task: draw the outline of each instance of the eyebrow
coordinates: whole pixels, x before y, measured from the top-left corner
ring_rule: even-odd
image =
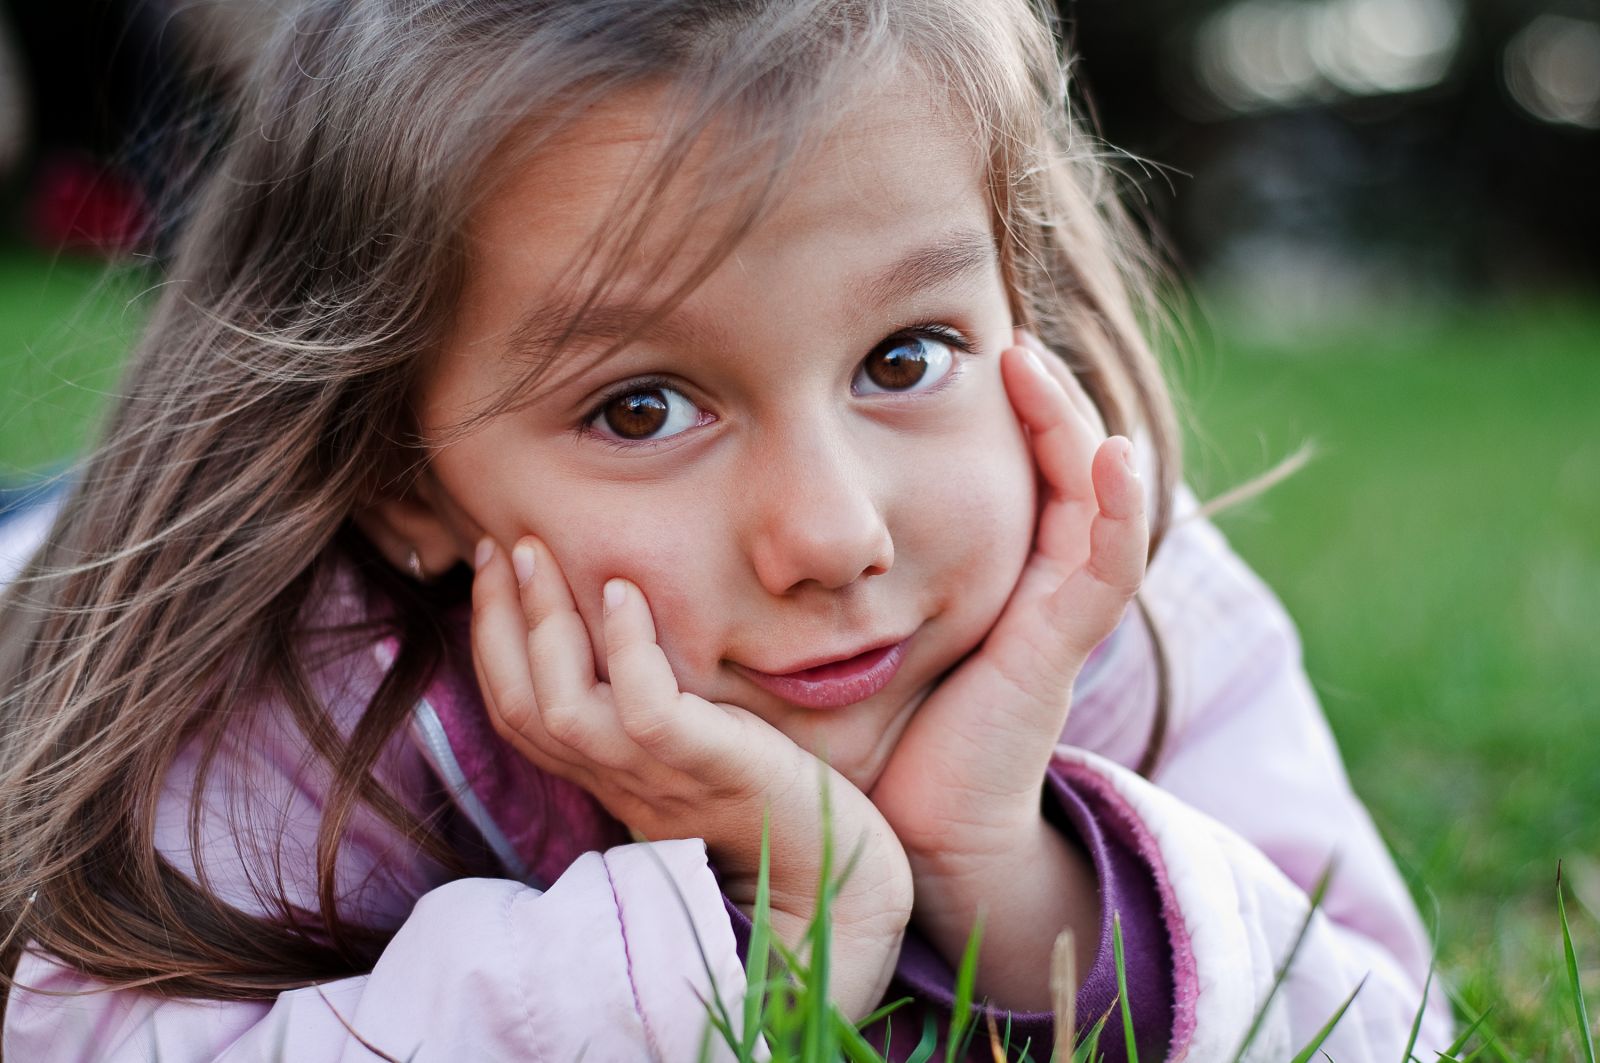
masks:
[[[987,271],[998,262],[992,237],[985,231],[962,227],[949,232],[928,244],[913,250],[877,274],[862,287],[869,305],[882,306],[906,298],[927,288],[949,285]]]
[[[997,265],[997,251],[988,231],[965,227],[954,229],[911,251],[851,288],[862,292],[862,305],[879,308],[908,298],[924,290],[976,279]],[[651,310],[634,302],[593,304],[577,319],[578,306],[570,303],[538,306],[522,317],[510,335],[509,346],[512,356],[545,366],[560,341],[615,341],[631,335],[650,318]],[[728,345],[728,334],[719,326],[676,309],[651,326],[651,333],[684,346]]]

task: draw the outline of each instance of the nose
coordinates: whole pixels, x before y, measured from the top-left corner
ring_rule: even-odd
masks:
[[[834,591],[864,577],[886,573],[895,560],[892,540],[865,463],[844,438],[824,438],[812,424],[808,438],[797,442],[793,434],[771,447],[747,488],[746,511],[750,518],[748,551],[758,580],[769,593],[780,597],[811,583]]]

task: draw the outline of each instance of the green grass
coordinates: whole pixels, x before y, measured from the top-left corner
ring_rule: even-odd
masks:
[[[1529,1057],[1576,1053],[1559,987],[1565,982],[1549,897],[1558,858],[1567,858],[1593,932],[1600,907],[1600,732],[1600,655],[1595,648],[1600,596],[1600,305],[1484,308],[1423,324],[1367,323],[1286,349],[1216,334],[1180,374],[1192,399],[1191,474],[1205,494],[1245,479],[1310,438],[1321,456],[1264,497],[1218,519],[1240,552],[1278,592],[1301,627],[1308,666],[1355,782],[1412,881],[1437,897],[1441,972],[1477,1010],[1497,1004],[1492,1025]]]
[[[128,274],[102,283],[103,266],[75,256],[49,259],[36,252],[0,246],[0,483],[62,463],[80,450],[92,424],[116,386],[120,360],[143,318],[135,299],[143,280]]]
[[[1475,1014],[1493,1008],[1488,1023],[1516,1058],[1575,1058],[1584,1050],[1576,1031],[1562,937],[1550,896],[1558,859],[1565,859],[1573,898],[1574,973],[1594,987],[1600,932],[1600,653],[1594,649],[1600,598],[1600,304],[1466,308],[1425,322],[1363,321],[1290,346],[1247,341],[1224,322],[1198,344],[1176,376],[1191,413],[1190,477],[1204,497],[1261,471],[1309,438],[1320,447],[1314,463],[1264,497],[1219,517],[1219,525],[1284,600],[1303,633],[1308,668],[1361,793],[1429,913],[1437,901],[1440,977]],[[80,305],[98,271],[81,262],[0,250],[0,477],[57,463],[74,453],[115,381],[115,363],[140,315],[127,309],[135,283],[119,283]]]

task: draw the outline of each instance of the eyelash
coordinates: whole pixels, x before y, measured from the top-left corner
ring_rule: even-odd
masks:
[[[589,427],[611,402],[637,392],[662,389],[681,390],[675,382],[665,377],[652,375],[629,380],[599,398],[582,417],[574,432],[580,438],[591,438],[613,450],[628,451],[671,443],[677,436],[659,440],[621,440],[602,435]],[[957,330],[938,322],[925,322],[904,327],[890,334],[871,350],[875,352],[887,344],[897,340],[927,338],[946,345],[963,355],[971,355],[977,350],[976,346]],[[962,371],[958,363],[936,385],[916,394],[927,395],[942,391]]]
[[[610,449],[622,451],[650,447],[668,442],[677,437],[659,440],[623,440],[602,435],[589,427],[610,403],[633,393],[661,389],[681,390],[674,381],[658,376],[647,376],[628,381],[623,385],[602,397],[582,418],[575,431],[579,437],[591,438]]]
[[[867,357],[900,339],[930,339],[964,355],[971,355],[978,347],[961,333],[940,322],[924,322],[919,325],[909,325],[888,335],[867,353]],[[920,395],[930,395],[942,391],[963,370],[957,362],[940,381],[924,391],[914,393]]]

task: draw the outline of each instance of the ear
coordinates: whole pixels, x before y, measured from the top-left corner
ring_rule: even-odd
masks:
[[[414,551],[423,581],[430,580],[446,572],[464,557],[455,536],[445,518],[431,470],[426,470],[398,494],[381,498],[356,511],[352,517],[357,526],[391,564],[404,573],[415,576],[411,559]]]

